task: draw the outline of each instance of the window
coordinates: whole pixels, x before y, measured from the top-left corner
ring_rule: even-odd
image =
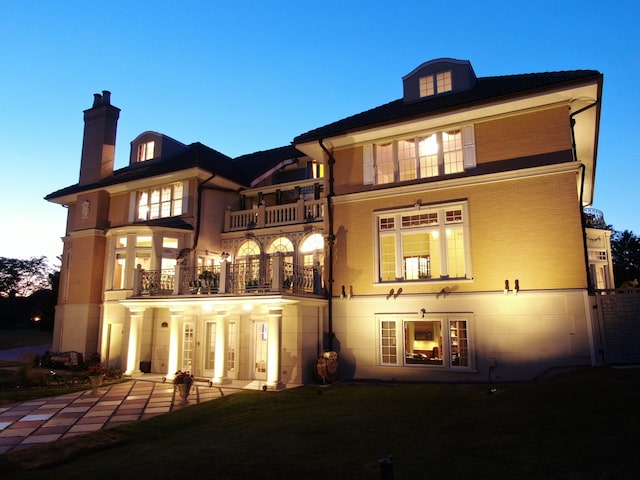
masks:
[[[138,145],[137,160],[139,162],[150,160],[154,158],[155,143],[154,141],[151,141]]]
[[[324,176],[324,164],[320,163],[316,161],[309,162],[309,164],[311,171],[311,178],[317,179],[325,177]]]
[[[181,215],[183,211],[182,207],[183,203],[183,183],[174,184],[152,189],[151,190],[138,192],[138,220],[147,220]]]
[[[424,76],[419,79],[419,85],[420,97],[424,97],[447,92],[452,91],[453,88],[452,81],[451,71],[446,71],[430,75]]]
[[[456,128],[415,137],[406,138],[395,141],[366,146],[363,150],[364,183],[387,184],[423,178],[427,178],[463,172],[467,168],[475,168],[475,144],[473,126],[469,125],[462,128]]]
[[[381,213],[376,216],[378,235],[378,282],[425,280],[438,280],[444,278],[470,278],[468,255],[467,235],[466,202],[446,205],[424,207],[418,205],[415,209]]]
[[[450,318],[446,317],[423,318],[416,320],[381,320],[379,324],[380,330],[380,365],[433,366],[453,369],[460,368],[470,368],[472,365],[468,331],[468,319]],[[404,349],[404,357],[399,353]]]

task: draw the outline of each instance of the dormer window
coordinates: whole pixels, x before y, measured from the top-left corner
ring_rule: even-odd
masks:
[[[419,78],[419,91],[420,98],[451,91],[453,91],[451,70],[430,75],[424,76]]]
[[[476,85],[476,77],[469,61],[442,58],[423,63],[403,78],[403,99],[405,103],[427,101],[436,95],[448,94],[470,90]]]
[[[150,140],[149,142],[143,143],[138,145],[137,160],[139,162],[150,160],[154,158],[155,142]]]

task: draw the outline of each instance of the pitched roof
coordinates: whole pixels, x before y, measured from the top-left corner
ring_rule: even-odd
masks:
[[[287,146],[279,147],[267,150],[244,155],[234,158],[233,163],[245,173],[246,178],[250,181],[275,168],[278,168],[289,160],[296,159],[305,156],[305,154],[296,149],[292,144]]]
[[[296,137],[293,143],[298,144],[327,138],[363,129],[435,113],[498,99],[541,91],[561,86],[567,86],[601,78],[601,73],[595,70],[575,70],[502,76],[480,77],[474,87],[469,90],[430,97],[407,104],[402,98],[391,102],[309,131]]]
[[[133,164],[115,171],[109,176],[100,181],[89,184],[77,184],[58,190],[48,195],[44,198],[48,200],[67,195],[151,177],[196,167],[244,185],[246,180],[232,163],[232,159],[225,155],[200,143],[196,142],[188,146],[188,149],[171,158],[152,160]]]

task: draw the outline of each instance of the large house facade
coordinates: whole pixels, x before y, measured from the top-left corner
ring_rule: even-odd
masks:
[[[603,75],[590,70],[477,78],[468,61],[440,59],[424,63],[403,78],[403,98],[299,135],[289,146],[231,158],[199,143],[186,145],[158,132],[144,132],[131,142],[130,165],[114,171],[115,137],[120,110],[111,104],[109,91],[95,95],[93,105],[86,113],[79,183],[47,195],[47,200],[68,206],[53,349],[100,353],[104,361],[131,376],[153,371],[171,378],[177,370],[187,370],[217,386],[234,381],[257,382],[270,390],[316,381],[318,359],[330,351],[339,353],[340,378],[418,381],[499,381],[528,379],[552,369],[598,364],[590,291],[613,284],[607,233],[589,227],[582,212],[593,196]]]

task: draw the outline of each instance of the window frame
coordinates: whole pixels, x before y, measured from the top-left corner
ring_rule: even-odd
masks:
[[[443,314],[428,314],[419,318],[380,316],[377,320],[377,364],[382,367],[420,368],[455,371],[469,371],[475,369],[475,349],[472,335],[473,315],[465,314],[441,313]],[[425,358],[421,360],[416,360],[415,352],[423,349],[408,348],[407,334],[409,324],[418,322],[431,323],[439,323],[440,339],[434,338],[430,339],[428,344],[435,344],[439,350],[439,358],[432,360]],[[414,334],[413,342],[417,341]],[[465,335],[459,335],[463,330]]]
[[[451,280],[470,280],[474,277],[472,273],[468,205],[468,201],[465,199],[452,202],[424,205],[418,203],[413,207],[373,212],[373,236],[375,241],[374,256],[374,284],[405,282],[433,282]],[[407,278],[406,269],[406,259],[420,256],[421,255],[406,256],[405,252],[410,250],[405,241],[412,234],[425,234],[432,235],[438,250],[435,254],[429,253],[428,258],[429,270],[426,275],[418,275],[418,278]],[[457,241],[461,235],[462,247]],[[422,262],[418,260],[418,269]],[[437,272],[436,276],[431,272]]]
[[[186,187],[185,182],[172,182],[174,183],[160,185],[143,190],[138,190],[135,195],[135,221],[146,221],[173,217],[182,215],[185,211],[185,199]]]
[[[452,126],[432,131],[423,132],[410,136],[405,136],[389,140],[383,140],[363,146],[363,184],[390,185],[395,183],[444,177],[462,173],[476,166],[475,143],[475,132],[473,124]]]

